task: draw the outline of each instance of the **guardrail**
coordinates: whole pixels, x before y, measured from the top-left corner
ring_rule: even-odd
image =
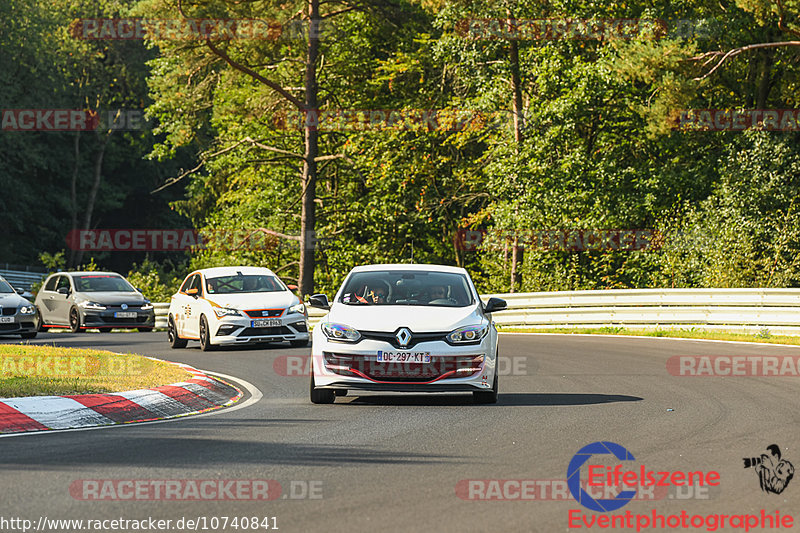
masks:
[[[775,334],[800,334],[800,289],[631,289],[546,292],[481,295],[484,301],[491,297],[506,299],[508,309],[494,314],[494,320],[500,326],[539,328],[568,327],[610,327],[619,326],[641,328],[673,327],[686,328],[696,327],[712,330],[759,332],[766,329]],[[157,327],[166,327],[166,317],[169,304],[158,302],[155,306]],[[327,311],[308,307],[310,325],[315,325]]]
[[[10,284],[15,288],[21,288],[29,292],[32,284],[40,282],[48,274],[43,272],[27,271],[4,269],[0,269],[0,275]]]

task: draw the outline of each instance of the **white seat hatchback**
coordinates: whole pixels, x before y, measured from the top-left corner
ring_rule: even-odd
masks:
[[[287,286],[268,268],[239,266],[241,267],[220,267],[198,270],[188,275],[177,292],[171,298],[168,320],[168,337],[172,348],[184,348],[189,340],[198,340],[202,349],[206,351],[215,346],[288,341],[293,347],[306,346],[309,340],[307,313],[305,306],[291,290],[292,286]]]

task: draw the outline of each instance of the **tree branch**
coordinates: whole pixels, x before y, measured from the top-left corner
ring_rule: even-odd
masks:
[[[725,61],[745,51],[756,49],[781,47],[790,46],[800,46],[800,41],[782,41],[784,42],[766,43],[761,43],[748,45],[730,50],[726,52],[721,51],[707,52],[703,54],[686,59],[685,61],[697,61],[706,59],[702,66],[708,65],[716,57],[722,56],[720,60],[705,75],[698,77],[692,79],[695,81],[700,81],[707,78],[717,70],[718,70]]]

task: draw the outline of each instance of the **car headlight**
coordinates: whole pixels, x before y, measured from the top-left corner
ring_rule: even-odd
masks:
[[[242,316],[238,310],[231,308],[218,307],[214,307],[214,311],[217,317],[232,316]]]
[[[466,326],[457,329],[449,333],[446,337],[447,342],[453,344],[459,344],[474,343],[479,341],[487,334],[489,327],[489,324]]]
[[[303,302],[301,302],[289,308],[287,314],[297,313],[300,314],[305,314],[306,310],[305,306]]]
[[[325,322],[320,324],[323,332],[328,339],[345,342],[356,342],[361,339],[361,335],[355,328],[340,324]]]
[[[103,305],[92,301],[84,301],[77,304],[80,306],[85,309],[98,310],[106,310],[106,306]]]
[[[147,301],[141,306],[141,310],[149,310],[154,308],[153,304],[151,302]]]
[[[35,313],[35,307],[31,305],[29,306],[24,306],[19,309],[20,314],[25,315],[31,315]]]

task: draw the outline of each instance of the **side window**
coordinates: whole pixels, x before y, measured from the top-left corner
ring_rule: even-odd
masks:
[[[68,276],[63,275],[58,277],[58,282],[56,288],[56,290],[63,288],[71,289],[70,284],[68,277]]]
[[[195,276],[191,276],[186,279],[181,287],[180,286],[179,292],[184,293],[190,288],[191,284],[194,279]]]
[[[196,274],[190,286],[190,288],[194,288],[198,290],[197,296],[203,296],[202,277],[200,274]]]
[[[52,292],[56,290],[56,285],[58,280],[60,276],[51,276],[53,277],[49,278],[44,288],[45,291],[49,291]]]

